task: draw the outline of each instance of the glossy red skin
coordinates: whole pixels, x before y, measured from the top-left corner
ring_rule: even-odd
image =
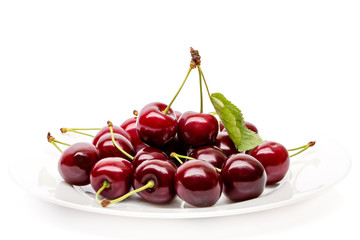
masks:
[[[246,127],[252,131],[258,134],[258,130],[255,125],[249,122],[245,122]]]
[[[218,172],[210,163],[200,160],[194,160],[183,163],[177,170],[175,177],[175,189],[178,196],[186,202],[196,207],[208,207],[214,205],[219,199],[221,195],[223,186],[220,174]]]
[[[141,140],[145,143],[151,146],[159,148],[163,146],[168,142],[176,135],[177,131],[177,122],[176,117],[171,107],[165,115],[163,112],[168,105],[161,103],[157,102],[153,102],[145,106],[139,113],[137,120],[137,132]]]
[[[192,151],[189,155],[189,157],[205,161],[211,164],[215,167],[220,169],[227,158],[227,157],[218,147],[212,146],[203,146]]]
[[[227,159],[223,166],[221,173],[224,185],[224,193],[226,197],[233,201],[242,201],[258,197],[263,193],[266,184],[267,178],[265,170],[261,163],[253,157],[243,153],[239,153],[233,155]]]
[[[219,128],[218,121],[213,115],[209,114],[199,113],[191,111],[187,111],[182,114],[178,121],[178,137],[180,142],[185,146],[189,147],[194,148],[206,145],[211,145],[214,143],[218,133]]]
[[[99,140],[96,146],[96,147],[99,151],[100,159],[110,157],[119,157],[131,160],[118,149],[115,147],[112,141],[110,133],[105,133]],[[129,140],[123,136],[119,134],[114,134],[114,138],[119,147],[132,156],[134,156],[135,152]]]
[[[215,144],[215,146],[221,149],[225,155],[230,156],[230,155],[239,153],[233,142],[227,132],[219,132],[216,139]]]
[[[135,169],[143,162],[149,160],[156,159],[161,160],[165,160],[163,161],[169,160],[169,158],[164,152],[159,149],[151,147],[146,147],[137,152],[132,161],[132,163]]]
[[[149,145],[145,144],[139,137],[136,128],[137,117],[132,117],[134,118],[130,118],[124,121],[120,126],[122,128],[130,135],[131,142],[136,152],[140,151],[141,149],[148,146]]]
[[[264,167],[266,171],[267,177],[267,184],[274,184],[278,182],[284,178],[289,168],[290,160],[288,152],[284,146],[276,142],[268,141],[262,143],[250,151],[248,155],[255,157]]]
[[[149,180],[153,180],[156,185],[152,188],[137,193],[146,200],[153,203],[162,204],[166,203],[172,200],[176,195],[174,187],[174,178],[176,171],[176,167],[173,163],[169,161],[160,160],[152,159],[154,160],[149,160],[142,163],[137,167],[134,174],[133,187],[135,189],[139,188],[147,184]]]
[[[176,117],[177,121],[179,119],[182,114],[182,113],[178,111],[174,111],[174,113]]]
[[[96,146],[98,141],[104,134],[109,133],[110,133],[110,130],[108,126],[106,126],[101,129],[94,137],[92,142],[94,146]],[[116,126],[113,126],[113,132],[118,134],[122,135],[129,140],[131,140],[130,136],[125,130],[120,127]]]
[[[92,144],[85,142],[80,142],[72,145],[63,151],[58,163],[58,170],[60,174],[64,181],[70,184],[80,186],[86,185],[90,183],[89,177],[90,171],[93,165],[100,159],[98,151]]]
[[[90,175],[90,182],[92,187],[96,192],[102,187],[105,180],[110,183],[110,187],[103,190],[100,195],[106,198],[111,199],[115,199],[120,197],[129,192],[131,186],[134,169],[131,163],[127,160],[123,158],[113,157],[102,159],[95,164],[92,169]]]

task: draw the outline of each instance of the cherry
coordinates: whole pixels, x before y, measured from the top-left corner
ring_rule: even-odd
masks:
[[[288,152],[284,146],[276,142],[268,141],[260,144],[249,152],[249,155],[255,157],[264,167],[266,171],[267,177],[267,184],[274,184],[278,182],[283,179],[287,172],[289,168],[290,160]]]
[[[246,122],[245,120],[245,124],[248,129],[256,133],[257,134],[258,134],[258,130],[255,125],[249,122]]]
[[[134,174],[133,187],[135,189],[139,188],[144,185],[151,180],[154,182],[154,187],[138,193],[141,197],[150,202],[159,204],[166,203],[172,200],[176,195],[174,187],[174,178],[176,171],[176,166],[170,161],[159,160],[155,160],[155,159],[144,162],[137,167]]]
[[[194,206],[199,207],[206,207],[214,205],[219,199],[221,195],[222,191],[222,182],[221,177],[217,170],[210,163],[200,160],[194,160],[183,163],[177,170],[175,176],[175,189],[178,196],[186,202]]]
[[[51,143],[62,153],[59,160],[58,165],[58,170],[60,174],[64,181],[72,185],[82,186],[90,183],[89,175],[92,167],[99,159],[99,153],[97,149],[91,143],[83,142],[76,143],[72,145],[58,141],[48,133],[47,138],[49,143]],[[69,147],[63,151],[58,147],[56,143],[60,143]]]
[[[218,133],[215,143],[215,147],[216,146],[222,150],[225,155],[230,156],[230,155],[239,153],[239,152],[228,134],[228,133],[223,131]]]
[[[161,148],[162,151],[165,152],[169,157],[171,153],[174,152],[181,154],[186,154],[187,152],[186,147],[182,145],[179,141],[177,134],[176,134],[174,138]]]
[[[112,134],[114,135],[114,139],[118,146],[126,152],[128,154],[125,154],[117,148],[114,144],[112,140],[111,133],[105,133],[98,141],[96,147],[99,150],[100,158],[113,157],[120,157],[132,160],[132,157],[135,153],[133,148],[129,140],[122,135],[118,134]]]
[[[153,159],[164,160],[169,160],[169,157],[163,152],[159,149],[151,147],[146,147],[137,152],[132,162],[135,169],[143,162],[149,160]]]
[[[221,168],[227,157],[218,147],[212,146],[203,146],[192,151],[189,155],[189,157],[190,157],[208,162],[217,168]]]
[[[225,127],[223,123],[221,122],[223,121],[219,121],[219,130],[222,131],[224,131],[222,130],[226,131]],[[224,129],[225,129],[225,130],[224,130]]]
[[[224,193],[230,200],[235,201],[242,201],[258,197],[262,194],[265,188],[267,178],[265,170],[261,163],[253,157],[243,153],[239,153],[233,155],[227,159],[223,166],[221,173],[224,185]]]
[[[115,157],[111,157],[102,159],[95,164],[91,170],[90,175],[90,182],[93,189],[97,192],[96,199],[99,194],[106,198],[113,199],[117,198],[125,194],[130,191],[132,180],[134,170],[132,164],[127,160],[123,158]]]
[[[106,127],[101,128],[94,137],[93,141],[92,142],[94,146],[96,146],[100,138],[105,134],[110,133],[110,130],[108,126],[104,126]],[[130,141],[131,139],[130,135],[122,128],[117,126],[113,126],[113,131],[114,133],[119,134],[123,136],[128,140]]]
[[[214,143],[218,132],[218,121],[213,115],[209,114],[199,113],[191,111],[187,111],[189,112],[184,112],[181,116],[178,121],[178,136],[180,143],[186,146],[191,147],[197,147],[206,145],[210,145]]]
[[[146,144],[139,138],[136,128],[137,117],[133,117],[124,121],[120,126],[122,128],[130,135],[132,145],[133,145],[135,151],[137,152],[139,151],[143,148],[149,146]]]
[[[174,113],[171,108],[167,108],[167,105],[157,102],[152,102],[154,103],[147,104],[140,112],[137,118],[137,132],[141,140],[145,143],[155,147],[162,147],[174,137],[177,131],[177,124],[176,117]]]

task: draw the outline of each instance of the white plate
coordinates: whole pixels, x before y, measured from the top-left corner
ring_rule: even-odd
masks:
[[[307,199],[337,183],[346,176],[351,166],[351,161],[346,151],[340,145],[329,139],[320,139],[313,148],[291,159],[290,170],[286,177],[277,186],[267,187],[263,194],[258,198],[238,203],[230,202],[224,195],[215,206],[203,208],[193,208],[178,198],[166,205],[157,205],[146,202],[136,195],[120,203],[114,204],[106,208],[99,206],[94,198],[94,193],[90,186],[80,187],[74,187],[63,182],[57,171],[57,161],[60,153],[50,145],[46,145],[46,150],[39,151],[37,156],[15,160],[10,164],[10,173],[14,180],[22,187],[39,198],[59,205],[90,212],[123,216],[153,218],[196,218],[211,217],[241,214],[265,210],[283,206]]]

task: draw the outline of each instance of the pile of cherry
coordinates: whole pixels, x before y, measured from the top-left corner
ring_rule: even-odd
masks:
[[[265,141],[245,152],[239,152],[234,144],[222,122],[212,114],[202,113],[202,105],[200,112],[189,111],[182,113],[172,110],[170,106],[173,101],[168,105],[157,102],[150,103],[143,107],[139,113],[123,122],[120,126],[116,126],[110,121],[93,136],[92,142],[79,142],[71,145],[58,141],[48,133],[48,141],[56,146],[62,153],[58,165],[59,172],[64,181],[72,185],[81,186],[90,184],[96,193],[96,200],[104,207],[114,203],[119,202],[136,193],[148,202],[162,204],[172,201],[176,195],[189,204],[198,207],[206,207],[214,205],[219,199],[223,192],[226,197],[235,202],[256,198],[262,194],[266,185],[276,184],[283,179],[289,169],[290,159],[288,151],[299,150],[297,154],[312,146],[314,141],[295,149],[287,149],[279,143],[270,141]],[[61,132],[77,132],[90,129],[80,129],[62,128]],[[258,130],[253,124],[245,122],[246,127],[257,134]],[[69,146],[63,151],[58,147],[57,143]]]

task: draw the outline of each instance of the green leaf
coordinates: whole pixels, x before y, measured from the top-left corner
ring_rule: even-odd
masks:
[[[239,151],[244,151],[252,149],[258,145],[263,142],[259,135],[252,131],[247,128],[242,114],[240,110],[220,93],[212,93],[211,96],[211,101],[220,119],[224,125],[230,137]]]

